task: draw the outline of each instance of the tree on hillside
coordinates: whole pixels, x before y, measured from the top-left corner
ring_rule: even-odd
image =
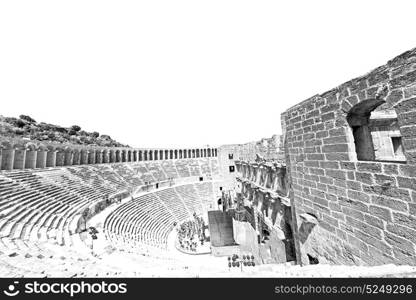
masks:
[[[16,119],[15,125],[20,128],[23,128],[26,124],[23,120],[19,119],[17,121]]]
[[[31,123],[36,123],[36,121],[34,119],[27,115],[21,115],[18,117],[22,120],[24,120]]]
[[[75,131],[76,132],[80,131],[81,129],[81,127],[77,125],[73,125],[72,127],[71,125],[71,130]]]

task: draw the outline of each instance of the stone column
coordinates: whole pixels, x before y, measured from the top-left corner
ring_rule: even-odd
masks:
[[[88,164],[88,150],[82,149],[80,152],[80,163],[81,165],[86,164]]]
[[[255,183],[258,183],[256,184],[260,185],[261,171],[260,166],[259,164],[256,168],[256,172]]]
[[[103,162],[103,151],[101,150],[96,150],[95,153],[95,163],[98,164],[102,164]]]
[[[13,149],[3,149],[2,152],[2,156],[1,169],[4,170],[11,170],[13,169],[15,150]]]
[[[13,169],[24,169],[25,165],[26,150],[22,150],[18,149],[20,150],[15,150],[14,158]]]
[[[56,165],[56,151],[48,151],[47,154],[46,163],[46,167],[55,167]]]
[[[47,151],[43,150],[39,150],[41,151],[37,151],[36,160],[36,168],[44,168],[46,167],[47,155]]]
[[[95,164],[95,154],[96,150],[89,150],[88,157],[88,164]]]
[[[75,149],[73,152],[72,165],[80,165],[81,159],[81,154],[79,149]]]
[[[114,163],[116,159],[116,157],[115,150],[111,149],[107,151],[109,151],[109,161],[110,163]]]
[[[65,152],[63,151],[59,151],[57,152],[56,153],[56,158],[55,165],[58,166],[64,166],[65,164]]]
[[[64,165],[67,166],[72,166],[73,164],[73,154],[72,150],[66,150],[65,152]]]
[[[107,149],[103,150],[102,155],[102,162],[105,163],[109,163],[110,161],[109,152],[110,154],[109,150],[105,150]]]
[[[261,187],[262,186],[266,183],[263,182],[264,176],[264,169],[263,165],[259,165],[259,170],[258,183]]]
[[[273,169],[273,171],[271,175],[272,175],[272,177],[270,181],[271,181],[271,187],[269,187],[273,190],[276,190],[277,188],[277,181],[279,180],[279,176],[277,175],[278,171],[277,169]]]
[[[25,164],[25,168],[28,169],[32,169],[36,168],[37,151],[33,150],[27,150],[26,153]]]
[[[128,151],[126,150],[122,150],[122,162],[127,162],[127,157]]]
[[[121,150],[115,150],[115,162],[117,163],[121,162]]]
[[[266,188],[270,188],[271,186],[271,175],[272,169],[269,165],[266,169],[266,175],[265,184]]]

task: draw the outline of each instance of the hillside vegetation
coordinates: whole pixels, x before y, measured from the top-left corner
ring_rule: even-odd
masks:
[[[55,145],[56,146],[62,145],[69,146],[86,146],[109,147],[128,147],[128,145],[124,145],[112,139],[109,135],[101,134],[95,131],[91,132],[84,131],[80,126],[76,125],[69,127],[64,127],[43,122],[38,122],[29,116],[24,115],[20,115],[19,118],[9,117],[4,117],[0,115],[0,136],[1,146],[6,147],[12,145],[19,145],[24,146],[30,143],[39,146]]]

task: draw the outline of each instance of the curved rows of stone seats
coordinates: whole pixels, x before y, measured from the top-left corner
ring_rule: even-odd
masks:
[[[181,222],[191,217],[191,214],[174,188],[169,188],[155,192],[155,194],[164,206],[168,209],[178,222]]]
[[[211,171],[210,160],[208,159],[200,159],[199,161],[201,169],[201,172],[203,176],[207,176],[211,175]]]
[[[198,160],[194,159],[188,159],[187,163],[191,176],[198,176],[198,177],[202,176],[201,169],[200,164],[199,166]]]
[[[199,196],[199,198],[205,210],[214,209],[214,205],[215,201],[214,196],[214,190],[213,183],[211,182],[203,182],[195,186],[195,188]]]
[[[77,235],[73,235],[79,215],[87,208],[105,199],[108,195],[117,194],[123,190],[145,185],[145,181],[155,182],[165,180],[169,177],[178,178],[184,174],[191,176],[201,173],[200,167],[196,168],[196,172],[178,172],[177,165],[180,165],[179,169],[186,166],[181,160],[161,161],[91,165],[52,168],[0,171],[0,274],[4,276],[94,276],[100,262],[93,258],[88,250]],[[185,207],[186,195],[182,201],[175,189],[170,189],[172,193],[160,191],[141,199],[146,203],[143,214],[138,214],[120,225],[116,222],[111,226],[129,234],[120,239],[120,234],[113,233],[119,244],[125,246],[127,242],[134,249],[142,247],[142,252],[155,257],[159,253],[159,257],[165,259],[167,238],[175,223],[190,217],[190,213]],[[101,275],[115,275],[103,267]],[[172,200],[172,196],[183,202],[179,206]],[[95,271],[89,273],[89,266]],[[194,159],[198,166],[198,159]],[[157,206],[157,211],[152,210]]]
[[[176,167],[173,161],[163,161],[162,160],[161,165],[165,172],[168,178],[177,178],[181,176],[179,175]]]
[[[191,176],[189,168],[187,164],[187,161],[179,160],[176,163],[176,168],[179,175],[179,177],[187,177]]]
[[[167,178],[167,176],[164,170],[159,162],[146,162],[145,165],[150,175],[154,177],[154,178],[158,178],[160,180],[166,180]]]
[[[104,226],[107,238],[114,244],[121,244],[123,249],[127,247],[140,252],[147,252],[154,247],[166,251],[168,235],[172,229],[175,219],[170,213],[160,202],[160,201],[154,193],[150,193],[137,198],[123,205],[113,212],[110,215],[106,220]]]
[[[90,206],[121,190],[130,189],[144,184],[143,178],[152,182],[166,179],[167,175],[175,170],[177,178],[176,164],[182,165],[181,159],[167,162],[105,164],[99,165],[87,165],[57,168],[16,170],[0,172],[0,238],[5,237],[9,238],[35,241],[39,240],[43,241],[50,240],[61,245],[72,245],[73,241],[71,235],[77,216]],[[190,213],[182,202],[181,206],[170,200],[178,197],[174,189],[168,192],[163,190],[154,194],[159,199],[167,209],[171,210],[173,218],[179,222],[189,217]],[[148,170],[147,166],[151,166],[152,173]]]
[[[68,169],[33,171],[24,170],[20,171],[4,172],[0,175],[1,218],[0,223],[0,235],[4,237],[17,238],[25,240],[31,239],[35,240],[39,239],[43,240],[52,239],[61,244],[71,244],[70,231],[70,224],[74,217],[90,205],[103,199],[107,193],[116,191],[105,186],[105,182],[102,182],[99,189],[89,184],[79,177],[74,176]]]
[[[189,184],[191,185],[184,185],[175,187],[177,194],[179,194],[188,210],[188,211],[192,213],[192,216],[195,212],[198,215],[202,215],[206,210],[203,206],[203,205],[197,192],[193,184]]]
[[[130,277],[135,277],[139,275],[146,264],[151,264],[148,268],[166,264],[167,259],[161,257],[157,259],[147,260],[136,255],[128,255],[123,251],[118,251],[113,248],[109,249],[98,257],[93,256],[90,251],[80,251],[83,247],[62,247],[58,245],[47,242],[35,241],[25,241],[17,239],[0,238],[0,273],[2,277],[64,277],[68,278],[77,277],[113,277],[117,276]],[[119,263],[119,259],[125,259],[126,263],[124,265]]]
[[[211,160],[213,159],[209,160],[211,164],[211,174],[214,175],[219,175],[219,169],[218,160]]]
[[[107,239],[116,247],[123,249],[128,249],[133,252],[146,253],[153,253],[154,250],[166,250],[168,246],[168,235],[173,230],[175,222],[177,224],[191,218],[194,211],[198,216],[207,212],[209,205],[207,205],[207,199],[213,200],[213,194],[212,183],[195,183],[172,187],[142,195],[137,198],[122,205],[111,213],[106,219],[104,223],[104,228]],[[209,195],[202,195],[202,193],[212,193]]]

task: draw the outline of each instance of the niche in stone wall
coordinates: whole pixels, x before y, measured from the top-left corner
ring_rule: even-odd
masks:
[[[358,160],[369,161],[389,161],[404,162],[405,159],[400,130],[397,119],[397,114],[393,108],[383,108],[384,100],[376,99],[371,99],[360,102],[351,108],[347,115],[347,120],[351,128],[354,139],[355,150]]]
[[[403,148],[399,125],[398,124],[397,115],[394,109],[389,110],[373,111],[370,117],[369,125],[374,146],[375,156],[375,160],[390,161],[406,161]]]

